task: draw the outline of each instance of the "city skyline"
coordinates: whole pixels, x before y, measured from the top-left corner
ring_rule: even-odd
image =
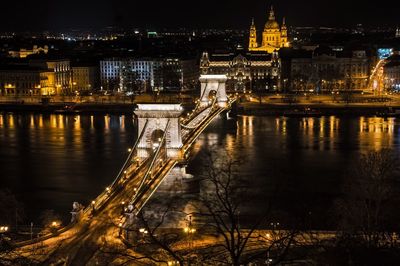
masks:
[[[278,14],[277,20],[281,21],[285,17],[289,26],[353,26],[360,23],[369,26],[397,26],[399,22],[396,15],[396,11],[400,7],[399,3],[378,6],[374,3],[358,1],[348,1],[340,0],[329,6],[324,2],[315,0],[304,2],[289,0],[280,2],[276,1],[249,0],[245,6],[242,2],[233,3],[225,0],[216,2],[208,0],[204,0],[201,4],[186,3],[180,0],[153,3],[147,2],[110,1],[104,0],[79,2],[75,0],[67,1],[43,1],[41,5],[25,1],[7,2],[3,3],[3,14],[0,19],[0,30],[22,31],[29,30],[62,30],[72,28],[100,28],[108,26],[125,27],[166,27],[235,28],[248,29],[253,16],[257,25],[261,26],[268,15],[269,7],[273,5]]]

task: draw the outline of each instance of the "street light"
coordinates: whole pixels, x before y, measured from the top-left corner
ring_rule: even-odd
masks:
[[[9,229],[8,226],[1,226],[0,229],[0,233],[6,233],[8,230]]]
[[[92,207],[92,211],[94,214],[95,210],[95,202],[94,199],[91,203]]]
[[[125,201],[122,201],[121,204],[122,208],[121,213],[122,216],[124,214],[126,209],[125,206]]]
[[[59,225],[60,224],[56,221],[53,221],[51,224],[52,227],[57,228]]]
[[[187,225],[184,229],[184,231],[187,235],[188,233],[189,240],[188,245],[189,243],[189,248],[193,247],[192,246],[192,236],[196,231],[196,229],[192,227],[192,217],[193,216],[189,215],[189,219]]]
[[[274,230],[276,230],[279,225],[280,225],[279,222],[274,223],[273,221],[270,225],[271,225]]]
[[[142,239],[144,243],[145,235],[148,234],[148,231],[144,228],[140,228],[139,231],[142,235]]]

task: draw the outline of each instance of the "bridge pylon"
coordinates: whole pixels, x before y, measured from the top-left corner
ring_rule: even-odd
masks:
[[[227,75],[201,75],[200,78],[201,85],[201,89],[200,106],[205,107],[210,106],[214,99],[219,107],[226,107],[228,104],[228,100],[226,92],[226,87]]]
[[[151,104],[137,104],[137,108],[134,112],[138,122],[138,132],[142,132],[144,130],[142,137],[139,141],[137,147],[137,157],[144,159],[152,156],[153,152],[161,145],[165,145],[166,155],[169,158],[180,158],[181,156],[180,151],[182,147],[182,136],[180,122],[180,117],[183,111],[181,104],[173,104],[153,103]],[[165,131],[166,135],[166,142],[160,142]]]

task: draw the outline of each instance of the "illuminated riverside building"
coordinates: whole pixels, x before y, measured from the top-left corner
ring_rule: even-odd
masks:
[[[72,93],[72,72],[70,66],[69,60],[47,59],[42,58],[38,59],[34,59],[33,58],[28,61],[11,63],[0,66],[0,89],[2,95],[67,95]]]
[[[276,20],[274,9],[271,7],[268,20],[265,25],[262,35],[261,46],[257,38],[257,30],[253,20],[250,28],[249,45],[246,52],[240,45],[235,51],[224,51],[204,52],[200,61],[201,74],[225,74],[228,78],[226,87],[229,92],[247,92],[251,91],[258,92],[274,92],[282,90],[281,81],[281,62],[278,51],[282,48],[291,46],[288,40],[288,31],[284,19],[281,27]]]
[[[371,66],[371,58],[367,56],[366,50],[356,50],[334,51],[330,48],[321,46],[311,52],[304,51],[298,56],[291,58],[290,67],[290,82],[292,90],[298,91],[328,93],[342,91],[362,91],[368,89],[368,84]]]
[[[48,82],[52,80],[52,73],[47,71],[40,68],[36,68],[25,66],[9,66],[6,68],[0,69],[0,95],[7,96],[30,96],[46,94],[46,90],[50,88],[47,87]]]
[[[73,92],[87,92],[98,88],[98,68],[97,66],[93,66],[75,65],[77,66],[72,66],[72,88]]]
[[[240,47],[233,52],[218,52],[212,53],[204,52],[201,59],[200,64],[201,74],[225,74],[228,78],[226,86],[228,92],[269,91],[276,91],[280,89],[280,60],[277,51],[271,54],[264,52],[246,52]]]
[[[384,83],[384,88],[387,90],[391,90],[400,91],[400,55],[398,52],[394,55],[393,55],[387,59],[387,63],[385,65],[383,69]]]
[[[72,71],[70,65],[70,61],[67,59],[59,59],[41,58],[33,59],[29,60],[29,65],[34,67],[38,67],[48,72],[52,72],[54,76],[54,82],[52,85],[51,82],[53,80],[48,80],[48,87],[55,88],[48,92],[50,93],[48,94],[63,95],[73,94],[72,87]]]
[[[166,58],[111,58],[100,61],[100,71],[101,89],[111,91],[141,93],[147,91],[187,91],[195,89],[199,76],[198,66],[196,60],[192,59],[185,59],[164,57]]]
[[[276,22],[275,13],[273,7],[271,7],[268,20],[265,25],[262,35],[261,42],[260,46],[257,37],[257,30],[253,19],[250,29],[249,44],[248,51],[260,51],[270,53],[277,51],[281,48],[290,46],[288,39],[288,32],[286,24],[284,19],[281,27],[277,21]]]

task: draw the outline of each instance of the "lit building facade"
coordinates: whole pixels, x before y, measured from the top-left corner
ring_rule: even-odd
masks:
[[[384,83],[384,88],[387,90],[391,90],[400,91],[400,54],[396,54],[390,57],[389,57],[383,69]]]
[[[97,89],[98,85],[98,67],[94,66],[73,66],[72,69],[72,90],[75,92],[91,91],[92,90]]]
[[[270,54],[263,52],[260,53],[252,52],[245,53],[242,49],[238,49],[235,53],[212,53],[204,52],[201,59],[200,66],[202,74],[224,74],[228,77],[226,88],[228,92],[267,91],[271,92],[280,90],[280,62],[277,52]]]
[[[29,65],[34,67],[38,67],[42,69],[47,70],[47,72],[51,72],[54,73],[54,84],[49,84],[49,87],[53,87],[54,89],[52,94],[59,95],[68,95],[73,94],[72,87],[72,70],[70,66],[70,61],[66,59],[34,59],[29,61]]]
[[[36,96],[44,94],[42,90],[46,86],[46,82],[51,74],[41,69],[36,68],[32,68],[24,66],[10,66],[4,69],[0,69],[0,95],[7,96]]]
[[[34,45],[32,49],[20,48],[20,50],[16,51],[10,51],[8,52],[10,57],[17,58],[25,58],[31,55],[40,53],[47,54],[49,50],[49,48],[46,44],[44,47],[40,47],[36,45]]]
[[[291,60],[290,78],[292,90],[299,91],[319,92],[352,91],[362,91],[367,89],[370,72],[370,67],[371,63],[367,55],[365,50],[357,50],[341,52],[336,52],[327,47],[318,48],[307,57],[295,58]]]
[[[137,58],[112,58],[100,61],[100,74],[101,86],[103,90],[123,92],[141,93],[147,91],[186,91],[195,89],[199,75],[198,66],[196,60],[192,59],[164,58]]]
[[[114,58],[111,58],[100,61],[100,74],[101,90],[112,91],[120,91],[120,80],[121,72],[123,65],[125,65],[128,60],[126,59]]]
[[[261,46],[259,43],[257,37],[257,30],[253,19],[250,29],[249,40],[249,44],[248,51],[259,51],[271,53],[278,50],[283,47],[289,47],[290,45],[288,38],[288,32],[286,24],[284,19],[281,27],[277,21],[276,22],[275,13],[273,7],[271,7],[268,20],[265,25],[262,35],[261,42]]]

